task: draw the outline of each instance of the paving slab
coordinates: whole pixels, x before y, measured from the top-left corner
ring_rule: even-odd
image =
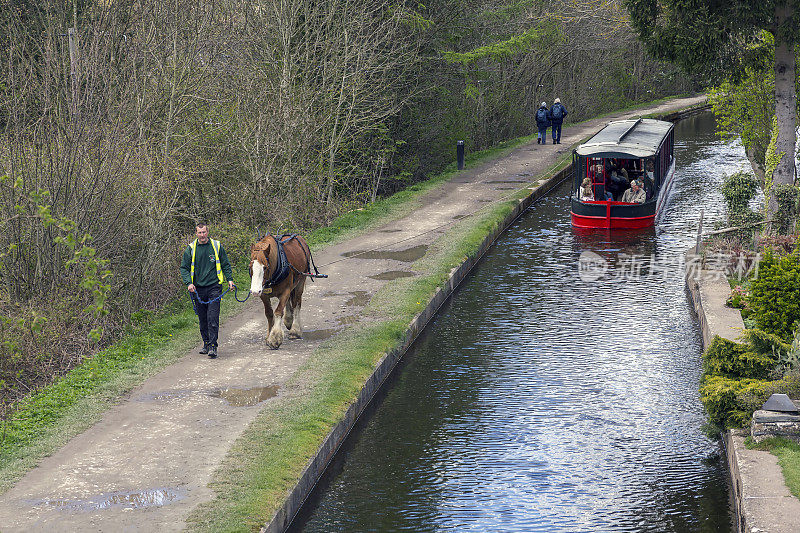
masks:
[[[651,113],[666,113],[702,103],[704,96],[674,100],[654,106],[608,116],[563,129],[561,145],[523,145],[503,157],[456,174],[453,179],[427,194],[419,207],[405,217],[340,244],[314,253],[316,262],[330,278],[306,284],[302,314],[305,339],[287,339],[278,351],[265,347],[266,322],[260,302],[247,302],[239,314],[223,323],[220,333],[220,356],[213,361],[194,350],[135,389],[98,422],[34,468],[0,498],[0,531],[174,531],[183,529],[192,508],[214,497],[208,485],[231,446],[262,409],[269,409],[286,382],[324,340],[361,319],[360,310],[393,275],[414,275],[410,264],[453,224],[512,192],[509,187],[521,188],[554,166],[572,147],[609,121]],[[394,253],[375,253],[347,256],[369,250]],[[564,203],[564,217],[569,217],[568,204]]]

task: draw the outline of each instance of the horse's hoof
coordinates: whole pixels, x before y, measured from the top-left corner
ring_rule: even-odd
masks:
[[[294,339],[301,339],[302,337],[302,333],[289,331],[291,332],[288,333],[289,338]]]
[[[266,339],[266,344],[269,348],[274,350],[279,348],[281,343],[277,343],[270,340],[271,339]]]

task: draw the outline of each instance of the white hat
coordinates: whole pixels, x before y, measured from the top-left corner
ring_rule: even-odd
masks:
[[[554,103],[560,103],[560,99],[559,98],[555,98]]]
[[[546,102],[542,102],[540,105],[540,107],[546,107],[547,103],[546,105]]]

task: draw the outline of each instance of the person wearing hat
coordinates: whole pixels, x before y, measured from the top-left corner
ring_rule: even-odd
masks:
[[[552,128],[552,136],[554,144],[560,144],[561,134],[561,129],[564,118],[567,116],[567,109],[561,103],[560,99],[556,98],[553,105],[550,109],[549,116]]]
[[[635,203],[644,203],[646,198],[645,192],[642,187],[642,183],[637,179],[635,179],[630,182],[631,187],[625,191],[622,198],[622,202]]]
[[[547,134],[547,129],[550,124],[550,115],[547,107],[546,102],[542,102],[536,113],[536,120],[538,131],[537,144],[546,144]]]

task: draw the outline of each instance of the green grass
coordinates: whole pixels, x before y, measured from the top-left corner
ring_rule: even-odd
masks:
[[[776,456],[781,467],[786,484],[790,491],[795,497],[800,498],[800,444],[786,438],[780,437],[774,437],[765,439],[759,443],[755,443],[749,436],[746,440],[746,445],[748,449],[766,450]]]

